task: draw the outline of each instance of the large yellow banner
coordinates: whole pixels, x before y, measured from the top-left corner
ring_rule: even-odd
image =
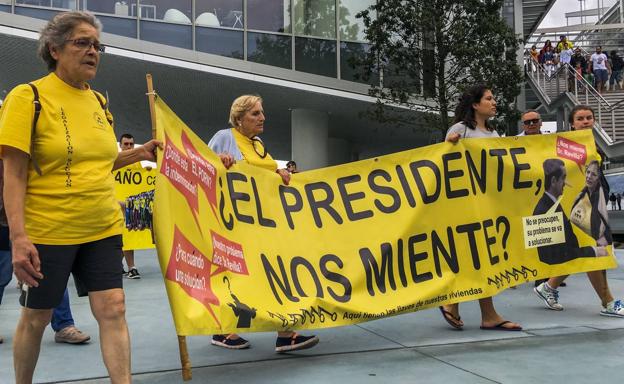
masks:
[[[154,248],[152,231],[153,203],[153,196],[155,188],[156,176],[156,170],[143,168],[138,162],[130,166],[119,169],[113,172],[115,183],[115,195],[120,204],[124,217],[125,223],[124,229],[122,234],[123,238],[123,250],[132,250],[149,249]]]
[[[508,287],[539,278],[613,267],[617,264],[602,232],[594,233],[582,223],[595,221],[598,208],[574,202],[585,187],[585,167],[597,157],[591,131],[532,137],[461,140],[458,144],[444,143],[357,162],[295,174],[286,187],[277,174],[239,162],[226,171],[217,156],[159,99],[156,103],[157,132],[165,147],[158,160],[159,174],[155,199],[155,226],[158,252],[178,335],[318,328],[345,325],[452,303],[491,296]]]

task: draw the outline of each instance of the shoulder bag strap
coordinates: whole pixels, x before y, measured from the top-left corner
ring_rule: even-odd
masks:
[[[33,103],[34,105],[34,115],[32,123],[31,132],[30,155],[30,159],[37,174],[40,175],[42,174],[41,170],[35,157],[34,150],[35,136],[36,130],[36,126],[41,110],[41,104],[39,100],[39,95],[38,90],[34,84],[28,83],[32,90],[34,95]]]

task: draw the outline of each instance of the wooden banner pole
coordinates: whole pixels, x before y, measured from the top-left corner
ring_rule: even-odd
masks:
[[[178,341],[182,371],[182,376],[184,381],[188,381],[192,380],[192,367],[187,348],[186,337],[178,335]],[[151,120],[152,136],[153,140],[157,138],[157,127],[155,111],[155,95],[152,78],[151,74],[146,74],[147,88]]]
[[[152,139],[156,139],[156,130],[157,126],[155,112],[155,94],[153,85],[152,77],[150,73],[146,74],[147,87],[148,91],[147,95],[148,95],[149,104],[151,120],[152,135]]]

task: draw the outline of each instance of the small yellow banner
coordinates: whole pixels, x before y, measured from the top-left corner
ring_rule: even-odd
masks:
[[[151,249],[155,247],[152,234],[152,229],[153,191],[155,190],[156,174],[156,169],[145,169],[139,163],[113,171],[115,183],[115,195],[120,204],[125,220],[125,227],[123,231],[123,250],[132,250]]]
[[[227,171],[218,158],[159,98],[156,102],[157,135],[164,143],[164,151],[159,155],[155,202],[155,227],[158,253],[178,335],[320,328],[351,324],[446,304],[492,296],[506,288],[539,278],[616,267],[611,247],[597,247],[597,241],[570,223],[569,214],[585,183],[584,166],[597,157],[591,130],[545,136],[460,140],[459,144],[442,143],[399,153],[293,175],[289,185],[284,185],[277,174],[239,162]]]

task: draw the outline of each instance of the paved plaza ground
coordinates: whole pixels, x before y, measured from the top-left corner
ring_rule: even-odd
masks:
[[[532,292],[533,284],[524,284],[513,290],[506,290],[495,298],[496,308],[507,318],[521,323],[526,328],[520,332],[483,331],[479,329],[480,316],[477,302],[461,304],[461,313],[466,325],[463,331],[451,330],[437,310],[428,310],[346,327],[317,330],[322,342],[313,349],[285,355],[274,354],[275,333],[244,334],[253,344],[249,350],[232,351],[211,346],[208,336],[188,337],[188,348],[193,367],[193,383],[385,383],[561,383],[618,382],[624,367],[624,320],[599,316],[599,302],[585,275],[570,277],[567,287],[561,289],[561,303],[566,307],[563,312],[548,311]],[[135,383],[182,383],[177,340],[162,278],[154,251],[137,252],[137,260],[143,279],[124,281],[127,298],[127,315],[132,343],[132,367]],[[76,297],[72,282],[72,308],[78,327],[93,337],[88,345],[55,344],[52,329],[46,331],[35,376],[36,383],[62,383],[69,382],[108,383],[100,354],[97,325],[90,312],[87,299]],[[11,351],[12,335],[18,316],[17,292],[13,282],[7,289],[0,312],[0,333],[6,341],[0,345],[0,383],[14,383]],[[615,295],[624,298],[624,250],[617,250],[619,268],[608,273],[610,284]]]

